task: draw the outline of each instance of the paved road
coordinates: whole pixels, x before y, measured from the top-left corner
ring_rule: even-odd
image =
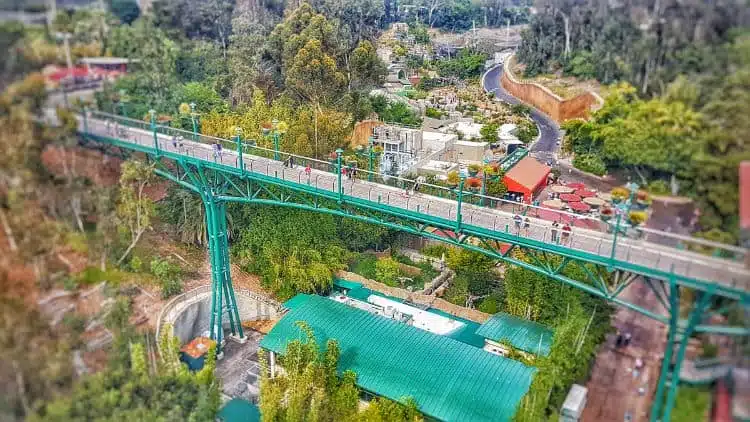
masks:
[[[537,124],[540,132],[540,137],[532,147],[530,151],[540,153],[554,153],[558,150],[557,142],[560,138],[559,133],[559,127],[556,122],[538,110],[532,107],[531,116],[532,120]],[[503,69],[503,65],[499,65],[487,71],[484,77],[484,88],[486,92],[495,92],[495,98],[511,104],[519,104],[521,101],[507,92],[500,84],[500,78]]]
[[[703,280],[711,280],[725,286],[745,291],[750,290],[750,272],[739,263],[723,259],[714,258],[652,243],[642,239],[621,239],[617,243],[615,259],[644,267],[669,272],[672,268],[675,274]],[[403,189],[378,183],[344,179],[342,185],[343,194],[349,197],[374,203],[379,203],[452,221],[456,220],[458,209],[456,201],[431,195],[418,194],[406,196]],[[527,228],[520,230],[515,227],[512,213],[493,208],[481,207],[465,203],[461,209],[462,223],[468,230],[472,227],[506,233],[531,240],[547,243],[560,243],[559,237],[554,234],[550,222],[538,213],[536,208],[530,207],[527,216],[531,217]],[[339,192],[337,175],[328,171],[328,162],[309,161],[306,157],[296,157],[298,167],[290,168],[278,161],[243,153],[244,168],[249,172],[281,179],[293,183],[306,184],[322,191]],[[162,133],[177,133],[175,129],[160,127],[159,142],[161,150],[231,167],[238,167],[238,154],[226,148],[222,154],[215,155],[210,144],[216,142],[225,142],[230,149],[234,142],[198,135],[200,142],[187,141],[181,146],[172,145],[171,136]],[[570,235],[563,243],[564,247],[597,256],[609,262],[612,246],[612,235],[595,226],[587,228],[574,226]],[[128,128],[126,132],[118,136],[122,141],[152,147],[154,142],[154,134],[148,130]],[[88,132],[112,137],[114,130],[101,118],[88,118]],[[302,165],[307,159],[314,168],[310,174],[306,174]],[[576,221],[601,223],[594,219],[580,218]],[[144,122],[131,121],[136,124],[148,127]],[[449,193],[449,189],[433,186]],[[187,131],[186,137],[193,136]]]

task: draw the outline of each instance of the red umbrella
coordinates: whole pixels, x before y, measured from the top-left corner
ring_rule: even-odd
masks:
[[[581,201],[582,198],[580,196],[573,194],[562,194],[558,197],[563,201],[568,202],[577,202]]]
[[[578,212],[585,212],[590,211],[591,207],[589,205],[582,202],[571,202],[568,204],[571,209]]]
[[[575,191],[575,195],[576,194],[582,198],[594,197],[596,195],[595,192],[590,191],[585,189],[579,189]]]
[[[570,183],[565,186],[578,190],[579,189],[585,189],[585,183],[575,182],[574,183]]]

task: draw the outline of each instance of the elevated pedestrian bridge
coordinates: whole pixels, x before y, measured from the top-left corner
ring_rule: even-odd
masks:
[[[83,132],[101,142],[177,161],[187,161],[232,175],[288,188],[323,198],[332,199],[352,206],[426,223],[458,234],[457,238],[472,236],[525,247],[662,280],[674,277],[679,284],[703,290],[711,288],[715,294],[737,298],[747,298],[750,287],[750,271],[743,264],[747,251],[740,248],[648,229],[636,229],[641,238],[615,238],[600,220],[564,212],[521,205],[500,199],[433,185],[424,185],[421,190],[433,194],[419,193],[408,195],[394,183],[409,187],[413,181],[358,170],[356,178],[340,177],[335,163],[269,150],[244,142],[242,160],[237,152],[237,142],[193,133],[163,126],[149,127],[148,123],[92,111],[85,125],[80,121]],[[569,222],[574,226],[566,239],[553,233],[550,219]],[[716,251],[713,256],[663,244],[668,242]],[[518,213],[529,217],[528,227],[516,228],[513,218]],[[177,134],[185,139],[178,145],[172,141]],[[221,152],[216,153],[213,144],[223,145]],[[480,200],[494,207],[474,205]],[[293,157],[294,168],[287,166],[289,157]],[[305,171],[306,165],[311,167],[309,174]]]

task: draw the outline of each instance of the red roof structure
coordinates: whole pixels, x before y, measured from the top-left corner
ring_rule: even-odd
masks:
[[[535,159],[531,157],[526,157],[521,160],[505,174],[503,180],[507,187],[509,192],[518,193],[522,194],[526,203],[531,203],[533,197],[535,193],[546,185],[547,178],[551,170],[551,168],[539,162]]]
[[[574,194],[563,194],[559,195],[560,200],[567,202],[579,202],[583,199],[578,195]]]
[[[587,212],[591,210],[591,208],[588,204],[581,202],[571,202],[570,204],[569,202],[569,207],[573,210],[579,212]]]

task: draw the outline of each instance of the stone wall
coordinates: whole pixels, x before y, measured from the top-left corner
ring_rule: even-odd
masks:
[[[174,319],[172,323],[174,335],[180,339],[181,344],[185,343],[209,330],[211,303],[210,293],[201,300],[191,304],[179,313]],[[273,304],[263,302],[237,292],[236,297],[241,322],[275,319],[280,315],[277,309]],[[223,325],[225,329],[229,329],[229,321],[225,315]]]
[[[501,84],[505,90],[522,101],[533,106],[546,114],[559,123],[572,119],[579,118],[588,118],[590,114],[592,107],[602,105],[602,99],[591,92],[587,92],[570,99],[563,99],[547,88],[538,84],[518,81],[510,70],[514,58],[512,56],[503,70],[501,78]]]

